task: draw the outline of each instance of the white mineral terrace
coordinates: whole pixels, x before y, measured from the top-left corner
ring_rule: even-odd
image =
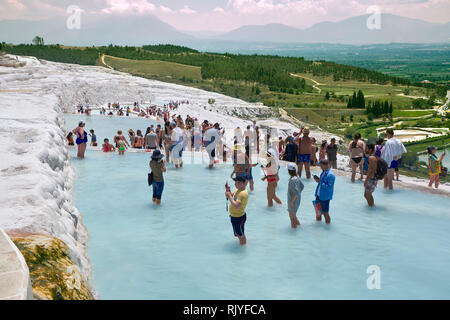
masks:
[[[15,245],[4,231],[0,228],[0,300],[29,300],[33,298],[28,267],[22,255]]]

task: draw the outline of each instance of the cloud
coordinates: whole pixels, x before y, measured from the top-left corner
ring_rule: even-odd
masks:
[[[118,14],[126,17],[130,16],[151,14],[181,30],[205,30],[222,32],[237,28],[243,25],[255,24],[280,23],[297,27],[304,28],[322,21],[339,21],[354,16],[366,14],[369,6],[376,5],[380,7],[382,13],[388,13],[435,22],[449,22],[450,0],[226,0],[220,0],[186,1],[182,7],[177,6],[182,0],[76,0],[0,0],[0,19],[26,19],[31,20],[52,19],[58,16],[67,17],[66,9],[70,5],[76,4],[86,13],[95,13],[99,15]]]
[[[160,11],[164,13],[169,13],[173,12],[173,10],[167,7],[160,5],[159,8]]]
[[[186,14],[190,15],[195,14],[198,12],[194,10],[193,10],[186,5],[184,5],[184,6],[180,11],[180,13]]]
[[[148,13],[153,13],[157,7],[152,3],[151,3],[146,0],[107,0],[107,7],[101,10],[101,12],[106,13],[118,13],[122,14],[127,13],[137,13],[141,14]]]
[[[223,8],[217,7],[213,9],[213,12],[216,13],[225,13],[225,10]]]

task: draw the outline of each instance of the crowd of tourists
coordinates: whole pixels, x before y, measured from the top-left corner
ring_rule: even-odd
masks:
[[[287,200],[291,227],[295,229],[300,225],[297,215],[304,186],[301,180],[304,171],[307,179],[311,179],[311,167],[318,166],[321,170],[320,176],[314,175],[313,179],[317,182],[313,204],[316,214],[316,220],[320,221],[324,216],[326,224],[330,224],[330,202],[333,197],[335,177],[332,169],[337,169],[338,145],[335,138],[324,140],[318,145],[315,138],[310,136],[310,127],[301,128],[286,138],[279,137],[272,138],[270,130],[263,135],[255,120],[243,130],[239,126],[234,129],[232,142],[228,143],[225,138],[225,129],[218,123],[212,123],[207,120],[201,122],[196,118],[188,115],[183,119],[180,115],[170,114],[179,105],[175,103],[159,108],[150,108],[147,114],[158,115],[164,120],[164,124],[150,125],[145,131],[129,129],[125,138],[122,130],[118,130],[111,144],[108,138],[103,139],[102,150],[106,152],[118,151],[118,155],[123,155],[127,149],[143,149],[152,153],[149,165],[151,172],[151,183],[153,190],[152,200],[156,205],[160,205],[164,187],[164,174],[167,164],[172,163],[176,169],[183,169],[183,151],[206,151],[209,157],[209,168],[213,168],[216,163],[231,161],[233,168],[231,175],[237,189],[233,193],[227,184],[225,196],[230,203],[229,213],[234,232],[242,245],[246,243],[244,228],[246,217],[245,209],[248,201],[247,185],[251,193],[255,190],[252,169],[258,165],[260,157],[265,158],[265,165],[260,165],[264,173],[263,181],[267,182],[267,206],[271,207],[282,202],[276,193],[279,180],[280,160],[286,161],[289,175]],[[386,129],[386,139],[380,138],[375,143],[366,143],[357,132],[346,150],[350,158],[351,174],[351,183],[355,182],[358,169],[360,174],[359,180],[364,182],[364,196],[369,206],[374,207],[373,194],[380,180],[384,180],[384,188],[392,190],[394,178],[398,179],[398,170],[402,155],[407,152],[402,142],[394,137],[394,129]],[[91,129],[88,134],[84,129],[85,123],[81,120],[78,125],[67,137],[69,145],[74,145],[73,138],[75,134],[79,159],[84,157],[89,134],[91,139],[90,146],[98,146],[95,131]],[[442,161],[445,156],[445,151],[439,158],[436,154],[436,148],[428,147],[429,156],[430,184],[438,187]],[[110,104],[107,109],[120,110],[119,104]]]

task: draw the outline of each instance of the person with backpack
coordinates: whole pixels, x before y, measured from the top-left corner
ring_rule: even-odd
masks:
[[[164,155],[162,155],[159,149],[153,151],[149,165],[153,176],[152,184],[153,190],[153,194],[152,201],[157,205],[161,205],[161,199],[164,188],[163,172],[166,172],[166,168],[165,163],[163,159]]]
[[[284,151],[283,154],[283,158],[282,160],[295,163],[298,151],[298,147],[296,143],[294,143],[294,139],[293,137],[289,137]]]

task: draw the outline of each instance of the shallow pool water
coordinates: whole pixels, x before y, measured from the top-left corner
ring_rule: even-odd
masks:
[[[89,129],[94,129],[94,131],[97,136],[97,141],[100,147],[106,137],[109,139],[110,143],[113,143],[113,139],[117,132],[117,130],[122,130],[124,136],[128,138],[128,130],[131,129],[136,133],[137,129],[140,129],[144,135],[146,130],[146,128],[153,124],[155,126],[158,124],[155,120],[134,117],[120,116],[115,116],[99,115],[99,110],[94,110],[91,116],[87,116],[84,114],[67,114],[64,116],[67,130],[70,131],[77,127],[80,120],[84,120],[86,124],[85,129],[89,134]],[[89,136],[89,144],[91,140]],[[158,123],[162,124],[162,122]]]
[[[286,209],[287,173],[283,167],[277,192],[284,204],[271,209],[266,207],[265,183],[260,180],[262,174],[258,168],[254,170],[255,190],[249,197],[246,228],[248,246],[240,247],[234,235],[225,206],[224,185],[229,178],[231,167],[223,164],[211,170],[204,164],[190,164],[187,157],[184,169],[178,170],[170,166],[165,176],[165,188],[161,207],[154,206],[151,201],[151,190],[147,185],[149,154],[127,153],[123,156],[88,150],[86,160],[76,160],[76,149],[70,149],[72,163],[77,173],[74,194],[76,205],[83,215],[83,221],[89,232],[88,253],[93,269],[91,284],[101,299],[389,299],[449,299],[448,281],[450,277],[450,212],[450,198],[400,189],[391,193],[378,189],[374,194],[377,207],[369,210],[363,197],[362,183],[351,184],[348,178],[337,177],[335,192],[330,211],[332,222],[330,226],[316,222],[312,204],[315,182],[306,181],[298,216],[302,225],[298,230],[292,230]],[[373,264],[380,268],[381,289],[368,290],[366,283],[368,277],[367,268]]]

